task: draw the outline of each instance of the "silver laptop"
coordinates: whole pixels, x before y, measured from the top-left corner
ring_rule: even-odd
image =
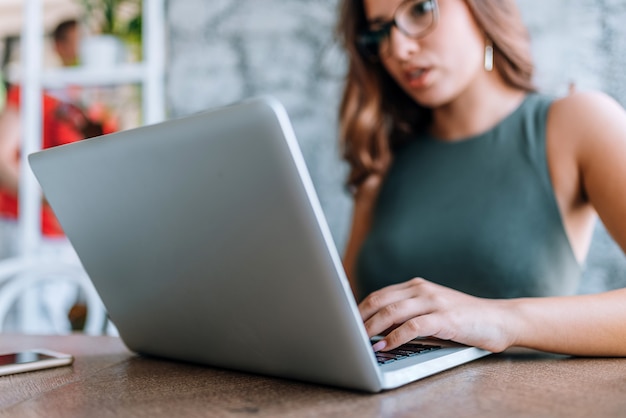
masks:
[[[128,348],[138,353],[243,371],[374,392],[393,388],[486,355],[487,351],[436,340],[419,340],[393,353],[376,356],[367,336],[312,183],[284,108],[274,99],[264,96],[200,114],[41,151],[29,156],[31,167]]]

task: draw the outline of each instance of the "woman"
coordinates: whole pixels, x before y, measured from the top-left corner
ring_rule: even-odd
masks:
[[[348,183],[354,194],[354,216],[344,262],[353,290],[362,301],[359,306],[369,336],[389,332],[373,349],[387,351],[417,336],[434,336],[498,352],[513,345],[576,355],[626,356],[626,288],[596,295],[575,295],[597,214],[622,248],[626,250],[626,223],[622,222],[626,207],[626,112],[614,101],[600,93],[576,93],[556,100],[534,93],[529,41],[514,0],[344,0],[338,30],[349,57],[349,71],[340,112],[344,154],[351,167]]]

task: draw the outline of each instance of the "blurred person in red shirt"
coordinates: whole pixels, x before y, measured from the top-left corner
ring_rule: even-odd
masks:
[[[19,256],[17,234],[19,209],[18,196],[20,168],[21,133],[20,86],[13,86],[8,89],[5,108],[0,115],[0,259]],[[102,115],[95,115],[89,110],[89,115],[74,103],[79,103],[81,87],[70,86],[61,90],[44,91],[42,97],[42,137],[41,148],[45,149],[112,132],[118,129],[113,118],[106,119]],[[20,327],[16,309],[13,308],[5,325],[5,330],[35,333],[66,333],[72,330],[68,321],[68,314],[81,304],[79,295],[75,286],[65,281],[47,277],[49,280],[32,291],[38,300],[37,312],[31,316],[32,320]],[[41,215],[41,240],[35,256],[46,259],[69,264],[80,265],[80,262],[49,205],[43,199]],[[74,20],[68,20],[60,23],[52,34],[54,48],[63,67],[77,66],[80,37],[79,24]],[[84,311],[81,319],[84,320]]]
[[[17,235],[19,210],[18,201],[21,138],[20,91],[19,87],[13,87],[8,91],[6,107],[0,116],[0,258],[10,258],[19,255]],[[38,301],[36,314],[31,316],[32,321],[20,328],[14,308],[4,326],[7,331],[13,331],[35,333],[66,333],[72,331],[67,316],[80,297],[76,286],[62,280],[56,280],[51,276],[47,282],[33,290]],[[102,129],[89,121],[77,107],[62,102],[44,93],[42,111],[42,148],[49,148],[77,141],[86,137],[84,131],[91,130],[92,136],[102,133]],[[41,215],[41,227],[42,239],[35,255],[39,257],[69,264],[80,265],[79,260],[47,202],[43,200]]]
[[[10,219],[17,219],[18,211],[18,199],[20,147],[21,140],[20,87],[12,87],[8,92],[6,106],[0,118],[0,216]],[[44,149],[77,141],[89,136],[96,136],[103,133],[102,127],[90,121],[77,107],[60,101],[44,93],[42,110],[43,116],[42,135],[43,139],[42,148]],[[59,237],[64,235],[49,206],[44,202],[42,213],[42,234],[47,237]],[[0,248],[0,256],[4,252]]]

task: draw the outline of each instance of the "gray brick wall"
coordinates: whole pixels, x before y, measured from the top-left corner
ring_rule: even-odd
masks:
[[[341,51],[334,45],[332,36],[337,5],[337,0],[177,0],[169,2],[167,11],[169,31],[167,92],[170,116],[175,117],[192,113],[254,95],[272,94],[284,103],[289,113],[336,242],[341,249],[345,244],[352,204],[342,188],[347,167],[338,159],[336,113],[345,65]],[[580,90],[597,89],[607,92],[626,106],[626,24],[626,3],[622,0],[522,0],[519,4],[532,36],[534,54],[538,68],[537,82],[544,91],[555,94],[565,94],[569,83],[574,82]],[[626,258],[607,234],[602,225],[598,225],[587,266],[581,291],[588,292],[626,285]]]

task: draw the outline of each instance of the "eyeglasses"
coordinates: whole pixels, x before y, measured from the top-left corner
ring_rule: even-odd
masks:
[[[391,31],[394,26],[402,33],[406,36],[415,39],[423,37],[432,31],[435,27],[438,20],[438,7],[437,0],[405,0],[397,7],[392,20],[387,22],[377,23],[375,29],[364,30],[357,35],[356,42],[357,46],[364,56],[374,61],[378,59],[381,53],[388,49]]]

